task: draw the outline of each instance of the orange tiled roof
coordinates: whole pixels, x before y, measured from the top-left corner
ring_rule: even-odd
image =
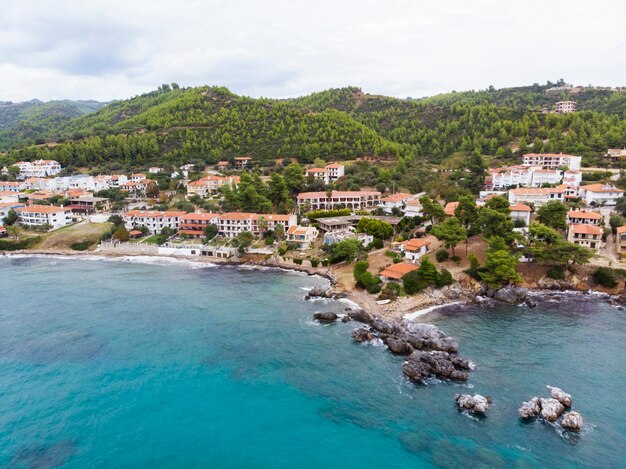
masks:
[[[332,198],[341,197],[350,197],[373,196],[379,196],[382,194],[377,191],[332,191]],[[321,192],[305,192],[298,194],[297,199],[303,199],[326,198],[326,192],[319,191]]]
[[[603,217],[598,213],[594,212],[578,211],[570,211],[568,214],[568,218],[581,218],[596,219],[600,219]]]
[[[36,205],[31,205],[23,208],[19,208],[16,210],[20,212],[41,213],[53,213],[64,212],[67,210],[63,207],[58,206]]]
[[[412,196],[412,194],[400,192],[395,194],[394,194],[381,199],[381,202],[389,202],[393,203],[394,202],[398,202],[406,199]]]
[[[595,192],[614,192],[623,193],[624,191],[613,186],[600,183],[596,184],[593,184],[589,185],[581,186],[581,189],[588,191]]]
[[[427,246],[431,243],[422,239],[414,238],[413,238],[408,241],[406,241],[402,243],[407,251],[416,251],[422,248],[422,247]]]
[[[458,207],[459,203],[460,202],[456,201],[454,202],[450,202],[447,204],[446,205],[444,209],[445,214],[449,216],[454,216],[455,209]]]
[[[525,212],[530,212],[532,211],[530,207],[524,204],[514,204],[510,206],[510,210],[512,211]]]
[[[382,276],[399,280],[407,273],[418,269],[420,267],[415,265],[406,263],[396,263],[398,264],[393,264],[388,267],[379,274]]]
[[[572,224],[571,227],[573,234],[585,234],[596,235],[601,236],[603,233],[603,229],[595,225],[587,224]]]

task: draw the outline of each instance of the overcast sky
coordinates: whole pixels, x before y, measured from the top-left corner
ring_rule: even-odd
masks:
[[[562,78],[571,83],[617,86],[626,85],[626,0],[290,0],[208,0],[204,1],[120,0],[0,0],[0,100],[57,99],[91,99],[106,100],[130,97],[156,88],[159,84],[176,82],[183,86],[210,84],[226,86],[236,93],[252,96],[290,97],[334,87],[355,85],[370,93],[418,97],[449,91],[522,85]]]

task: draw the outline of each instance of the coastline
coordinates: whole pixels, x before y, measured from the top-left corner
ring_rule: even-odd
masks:
[[[461,306],[486,302],[499,302],[493,299],[481,296],[476,284],[459,279],[459,283],[440,289],[430,289],[412,296],[400,297],[385,305],[380,305],[374,297],[366,292],[338,282],[338,276],[332,266],[316,268],[277,261],[273,259],[267,260],[250,255],[240,260],[236,260],[190,256],[170,256],[150,254],[135,254],[92,251],[57,250],[31,250],[9,251],[0,253],[0,257],[53,257],[65,259],[82,259],[88,258],[105,260],[109,259],[142,258],[160,260],[165,262],[194,264],[200,267],[232,266],[237,267],[248,267],[252,269],[273,269],[288,272],[297,272],[326,279],[329,283],[329,290],[335,300],[343,300],[354,309],[354,305],[368,313],[399,322],[406,320],[411,321],[445,307]],[[592,289],[585,285],[571,285],[569,289],[561,285],[536,285],[527,284],[523,287],[528,290],[528,297],[542,301],[556,301],[564,296],[589,296],[615,304],[621,293],[616,291],[611,292]]]

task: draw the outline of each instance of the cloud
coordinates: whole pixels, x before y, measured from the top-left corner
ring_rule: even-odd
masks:
[[[123,98],[156,88],[161,83],[176,82],[184,86],[219,84],[245,95],[288,97],[336,86],[358,85],[368,92],[402,96],[421,96],[453,90],[519,85],[563,78],[577,84],[625,85],[623,74],[626,64],[621,19],[626,16],[626,3],[619,0],[597,0],[591,9],[586,1],[492,0],[339,0],[295,1],[279,0],[183,1],[174,3],[161,0],[95,0],[79,3],[69,0],[23,0],[4,5],[0,23],[0,99]]]

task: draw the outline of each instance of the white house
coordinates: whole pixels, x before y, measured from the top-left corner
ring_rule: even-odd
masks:
[[[581,210],[571,210],[567,215],[567,220],[568,224],[585,224],[600,225],[602,220],[602,216],[600,213]]]
[[[72,220],[72,212],[64,207],[44,205],[30,205],[25,207],[17,209],[18,219],[19,224],[26,226],[37,227],[45,226],[47,225],[54,229],[60,228],[69,224]]]
[[[579,186],[582,181],[582,171],[576,170],[566,170],[563,174],[563,184],[574,186]]]
[[[263,230],[274,231],[278,225],[282,225],[286,233],[291,226],[297,225],[297,216],[294,214],[287,215],[279,214],[262,214],[234,212],[221,214],[216,217],[216,223],[218,227],[218,232],[221,236],[230,237],[235,237],[240,233],[246,231],[252,232],[256,236],[261,235]]]
[[[188,212],[182,211],[156,211],[132,210],[122,215],[127,229],[131,229],[137,227],[146,227],[151,234],[159,234],[165,228],[169,228],[178,231],[181,219],[181,217]]]
[[[400,192],[399,193],[393,194],[380,199],[380,202],[378,206],[380,208],[386,213],[391,213],[394,207],[404,211],[408,203],[415,200],[418,200],[423,193],[419,194],[412,194]],[[420,207],[421,210],[421,204]]]
[[[345,167],[341,164],[334,163],[326,165],[324,168],[311,168],[306,171],[306,175],[311,177],[317,180],[322,180],[326,184],[337,181],[341,177],[345,176]]]
[[[536,206],[540,206],[552,200],[564,201],[564,189],[560,188],[518,188],[509,190],[509,201],[511,205],[522,203],[531,203]]]
[[[580,170],[582,157],[580,156],[569,155],[560,153],[559,154],[545,153],[531,153],[523,155],[523,166],[540,166],[545,169],[558,169],[565,166],[572,170]]]
[[[62,170],[61,164],[54,160],[37,160],[30,162],[21,161],[14,164],[20,169],[18,177],[22,179],[33,177],[45,177],[57,174]]]
[[[400,249],[404,254],[406,259],[412,262],[415,262],[420,260],[422,256],[428,252],[428,247],[430,243],[422,239],[413,238],[400,244]]]
[[[524,226],[529,226],[530,222],[531,213],[531,209],[528,205],[517,203],[510,206],[511,213],[510,214],[512,220],[514,221],[519,220],[524,222]]]
[[[589,205],[616,205],[618,199],[624,196],[624,191],[610,184],[605,184],[599,183],[579,187],[579,197]]]
[[[299,249],[308,249],[318,236],[320,232],[315,228],[311,226],[307,227],[303,227],[299,225],[291,225],[287,231],[287,242],[293,242],[298,243]]]
[[[597,225],[585,224],[574,224],[569,226],[568,233],[568,241],[569,241],[582,246],[593,250],[597,252],[600,248],[602,244],[603,229]]]

